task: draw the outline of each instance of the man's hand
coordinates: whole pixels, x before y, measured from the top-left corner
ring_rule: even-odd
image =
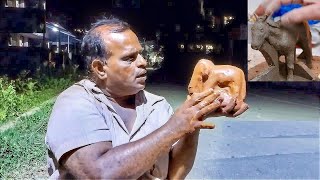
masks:
[[[197,129],[210,129],[214,128],[214,125],[207,123],[203,122],[205,116],[210,113],[215,111],[216,110],[220,107],[222,101],[219,97],[219,93],[214,92],[212,88],[201,93],[195,93],[184,102],[176,111],[171,118],[168,123],[171,123],[173,127],[174,126],[176,130],[180,131],[184,134],[186,133],[190,133],[196,130]]]
[[[285,14],[281,17],[281,23],[286,24],[294,23],[298,23],[307,20],[316,20],[320,19],[320,0],[264,0],[255,11],[256,15],[260,16],[265,14],[270,15],[275,11],[279,9],[282,5],[293,4],[302,4],[306,6],[299,8],[298,8],[291,11]]]
[[[207,114],[206,118],[211,117],[223,116],[230,117],[235,117],[240,115],[246,111],[250,107],[245,102],[236,100],[236,99],[231,97],[225,92],[221,92],[219,97],[217,98],[222,99],[222,102],[218,110]]]
[[[179,108],[169,121],[174,122],[177,130],[185,129],[189,134],[183,136],[173,148],[171,152],[169,170],[169,179],[184,179],[190,171],[193,165],[195,158],[197,150],[199,134],[199,130],[194,130],[202,128],[203,129],[214,128],[214,125],[207,124],[203,122],[204,119],[212,115],[215,116],[221,115],[230,116],[236,116],[244,112],[248,107],[244,102],[240,103],[235,101],[235,99],[230,96],[227,91],[222,90],[213,92],[214,90],[210,89],[200,93],[194,93],[190,96],[188,95],[187,101]]]
[[[218,108],[215,109],[215,111],[210,112],[205,115],[202,119],[205,119],[209,117],[215,117],[222,116],[231,117],[235,117],[240,115],[245,112],[249,108],[248,104],[243,101],[240,101],[230,96],[230,92],[225,88],[221,88],[220,90],[216,91],[216,94],[220,94],[219,95],[216,99],[217,102],[221,102],[221,103]],[[191,99],[191,96],[189,95],[188,94],[187,99]]]

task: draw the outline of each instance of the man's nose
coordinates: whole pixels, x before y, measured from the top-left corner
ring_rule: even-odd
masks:
[[[147,61],[139,54],[137,58],[137,67],[139,67],[146,68],[147,64]]]

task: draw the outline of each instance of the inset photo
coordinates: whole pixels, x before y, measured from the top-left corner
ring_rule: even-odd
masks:
[[[292,23],[286,24],[282,23],[281,17],[285,14],[297,8],[301,8],[303,5],[297,4],[283,5],[271,15],[258,15],[254,12],[263,1],[264,0],[249,0],[248,3],[248,81],[320,81],[320,20],[310,20],[297,23]]]

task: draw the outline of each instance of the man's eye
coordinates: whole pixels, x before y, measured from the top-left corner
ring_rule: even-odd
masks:
[[[132,58],[127,58],[123,60],[127,62],[129,63],[132,63],[134,60],[134,58],[130,57]]]

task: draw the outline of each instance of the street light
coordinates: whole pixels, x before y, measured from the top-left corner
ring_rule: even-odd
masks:
[[[60,37],[60,29],[58,29],[56,24],[53,25],[57,27],[53,27],[52,30],[52,31],[56,33],[57,31],[58,33],[58,54],[60,51],[60,46],[61,42]]]
[[[58,28],[54,27],[52,29],[53,32],[58,32],[59,31]]]

